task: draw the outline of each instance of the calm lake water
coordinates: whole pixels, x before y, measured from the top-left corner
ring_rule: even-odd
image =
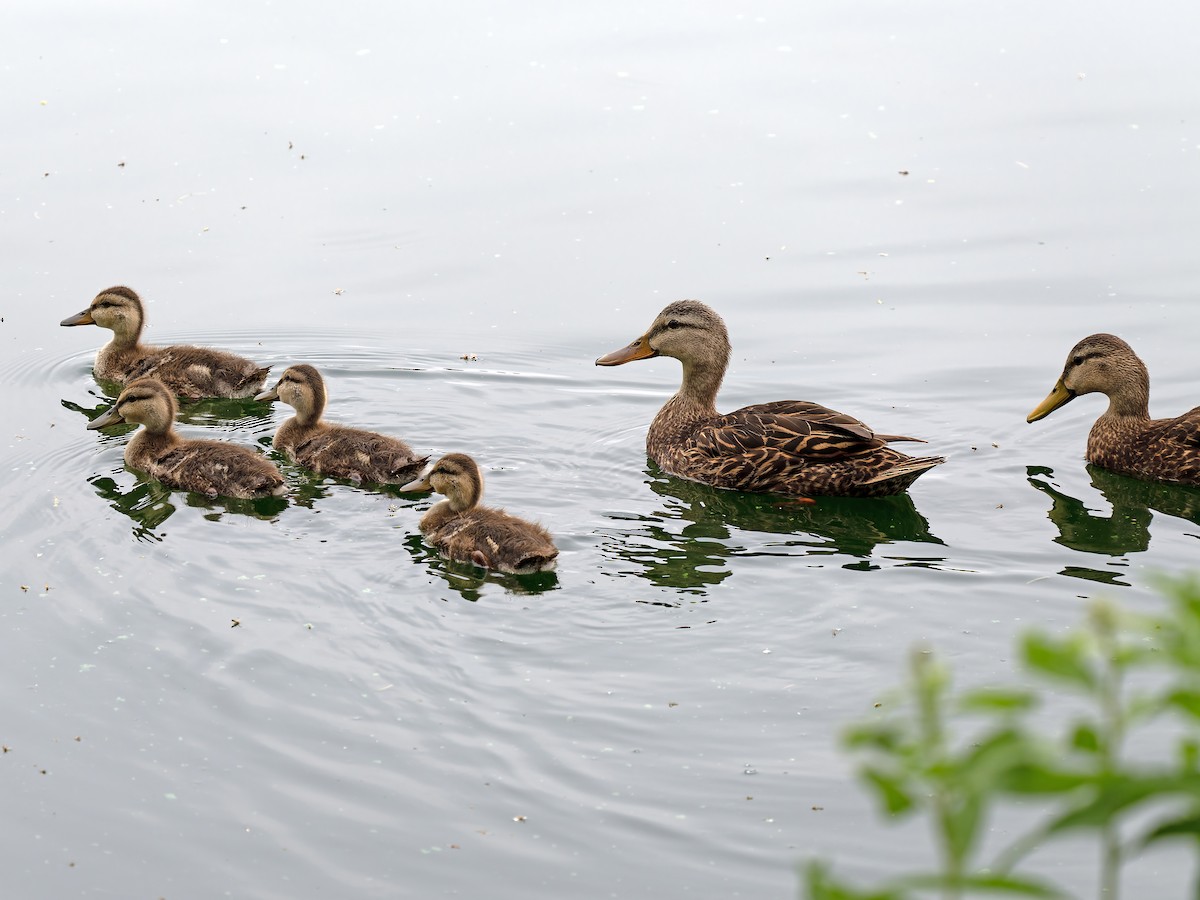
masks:
[[[888,695],[915,644],[933,645],[966,684],[1010,677],[1015,633],[1077,626],[1090,597],[1156,607],[1155,577],[1197,565],[1197,492],[1143,485],[1084,465],[1085,433],[1104,403],[1086,396],[1037,425],[1025,424],[1080,336],[1110,330],[1131,341],[1153,373],[1152,413],[1175,414],[1194,405],[1200,191],[1200,11],[1179,4],[709,3],[568,7],[557,4],[92,4],[48,2],[6,8],[0,220],[8,280],[0,304],[3,500],[0,522],[0,854],[8,897],[795,897],[796,864],[818,853],[865,882],[929,856],[924,828],[882,824],[837,748],[838,733]],[[106,331],[57,325],[116,283],[133,285],[148,303],[148,341],[215,344],[275,366],[309,361],[326,374],[332,419],[399,435],[426,452],[468,451],[485,467],[488,500],[545,523],[563,550],[556,575],[514,581],[444,564],[422,544],[416,522],[431,500],[319,481],[291,467],[286,503],[216,503],[140,481],[122,466],[123,434],[86,432],[87,414],[112,402],[90,375]],[[893,500],[824,500],[808,508],[664,478],[644,457],[644,429],[680,379],[673,359],[598,370],[593,359],[637,337],[669,300],[702,298],[727,318],[735,350],[721,405],[808,398],[856,414],[882,431],[916,434],[949,461]],[[286,407],[218,401],[184,408],[182,431],[268,446]],[[1130,896],[1183,896],[1189,857],[1168,848],[1129,866]],[[1096,856],[1083,846],[1052,848],[1039,862],[1062,885],[1090,891]]]

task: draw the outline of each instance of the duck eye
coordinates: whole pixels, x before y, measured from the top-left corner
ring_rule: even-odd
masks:
[[[674,319],[670,319],[667,323],[666,327],[673,330],[682,327],[682,323]]]
[[[1072,358],[1072,363],[1075,367],[1081,365],[1084,361],[1084,357],[1081,355],[1077,355]]]

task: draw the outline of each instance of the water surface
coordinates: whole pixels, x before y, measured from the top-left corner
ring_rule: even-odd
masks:
[[[881,3],[570,8],[541,3],[443,8],[255,4],[103,10],[67,2],[10,9],[3,100],[10,132],[0,184],[0,231],[10,252],[0,326],[5,431],[0,591],[0,772],[6,795],[0,855],[11,891],[26,897],[794,896],[796,862],[818,852],[865,880],[927,855],[924,831],[881,825],[837,749],[836,735],[888,693],[915,642],[934,645],[967,684],[1007,677],[1018,630],[1074,627],[1090,597],[1154,606],[1154,575],[1196,565],[1197,492],[1143,484],[1085,466],[1082,448],[1102,400],[1085,396],[1036,425],[1024,424],[1080,336],[1103,329],[1129,339],[1153,373],[1152,412],[1172,415],[1196,404],[1192,364],[1200,81],[1189,9],[1017,3],[994,8]],[[215,344],[275,366],[308,361],[326,373],[332,419],[399,435],[424,452],[468,451],[484,465],[489,500],[544,522],[563,550],[556,575],[522,581],[446,564],[425,548],[415,524],[431,500],[318,479],[287,465],[288,500],[253,504],[199,498],[141,481],[121,463],[126,435],[83,428],[113,398],[89,374],[101,330],[56,325],[111,283],[130,283],[149,304],[148,341]],[[847,410],[883,431],[917,434],[949,459],[900,498],[815,504],[720,492],[665,476],[644,458],[644,428],[680,378],[672,359],[597,370],[592,360],[638,336],[667,301],[698,296],[726,317],[735,347],[721,407],[795,396]],[[208,401],[182,410],[180,430],[268,448],[284,408]],[[1177,896],[1180,858],[1168,849],[1130,866],[1129,889],[1144,896]],[[1087,891],[1095,861],[1083,848],[1056,849],[1039,862],[1059,882]]]

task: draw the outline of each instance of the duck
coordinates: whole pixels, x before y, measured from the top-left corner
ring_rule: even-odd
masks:
[[[96,325],[113,331],[113,339],[98,351],[94,366],[95,378],[125,385],[138,378],[150,376],[157,378],[179,396],[189,401],[207,398],[250,398],[262,390],[270,367],[261,367],[247,359],[224,351],[187,345],[156,347],[141,343],[140,337],[146,318],[143,304],[138,294],[129,287],[115,286],[101,291],[91,302],[88,308],[61,321],[62,326]]]
[[[305,364],[291,366],[284,371],[275,386],[256,395],[254,399],[260,401],[281,400],[294,408],[297,414],[279,426],[273,440],[274,447],[294,461],[320,475],[347,479],[357,483],[404,484],[414,479],[428,463],[428,456],[417,456],[409,445],[400,439],[365,430],[327,423],[321,418],[328,398],[323,377],[315,367]]]
[[[143,377],[133,381],[124,388],[113,406],[88,424],[89,431],[126,423],[139,424],[144,427],[127,443],[124,454],[126,466],[141,471],[170,488],[191,491],[213,498],[218,496],[245,499],[284,495],[287,491],[282,474],[268,459],[248,448],[224,441],[181,438],[173,428],[178,406],[173,391],[157,378]]]
[[[1174,418],[1151,419],[1149,412],[1149,376],[1147,368],[1128,343],[1116,335],[1098,332],[1079,341],[1069,353],[1062,373],[1049,394],[1027,417],[1029,424],[1041,420],[1079,395],[1096,392],[1105,394],[1109,401],[1108,408],[1093,424],[1087,441],[1086,460],[1096,466],[1139,479],[1189,485],[1200,485],[1200,405]]]
[[[529,574],[553,569],[558,551],[549,532],[541,525],[518,518],[500,509],[480,505],[483,491],[483,475],[474,459],[463,453],[449,453],[426,467],[418,477],[402,487],[403,491],[434,491],[447,497],[428,510],[420,520],[419,527],[429,543],[443,556],[455,562],[466,562],[482,568],[509,574]]]
[[[660,356],[676,358],[683,364],[682,387],[660,410],[650,426],[646,441],[647,454],[666,474],[723,489],[779,494],[797,498],[820,496],[876,497],[902,493],[921,475],[945,461],[942,456],[910,456],[890,447],[889,443],[922,439],[890,434],[878,434],[857,418],[809,401],[787,400],[751,405],[721,415],[714,404],[728,366],[731,347],[725,322],[713,309],[698,300],[680,300],[665,306],[645,333],[627,346],[596,359],[598,366],[615,366]]]

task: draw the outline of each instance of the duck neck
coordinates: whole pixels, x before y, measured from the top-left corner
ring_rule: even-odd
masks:
[[[143,322],[140,318],[132,319],[122,318],[115,323],[115,327],[112,329],[113,335],[109,345],[112,350],[123,351],[138,347],[139,345]]]
[[[724,376],[727,363],[727,353],[715,359],[703,362],[695,361],[683,361],[683,377],[680,389],[664,406],[656,417],[651,427],[652,432],[668,431],[673,432],[698,420],[712,418],[717,414],[715,400]]]
[[[1149,398],[1149,379],[1144,370],[1139,377],[1132,378],[1122,384],[1120,390],[1108,395],[1109,405],[1104,417],[1113,420],[1127,420],[1131,422],[1144,422],[1150,419],[1148,406]]]
[[[304,408],[297,408],[295,411],[294,420],[298,425],[307,429],[311,429],[319,427],[323,425],[322,418],[322,410],[318,409]]]
[[[125,457],[127,462],[148,455],[157,458],[178,444],[182,441],[172,427],[168,426],[161,429],[151,430],[147,427],[140,428],[126,446]]]

